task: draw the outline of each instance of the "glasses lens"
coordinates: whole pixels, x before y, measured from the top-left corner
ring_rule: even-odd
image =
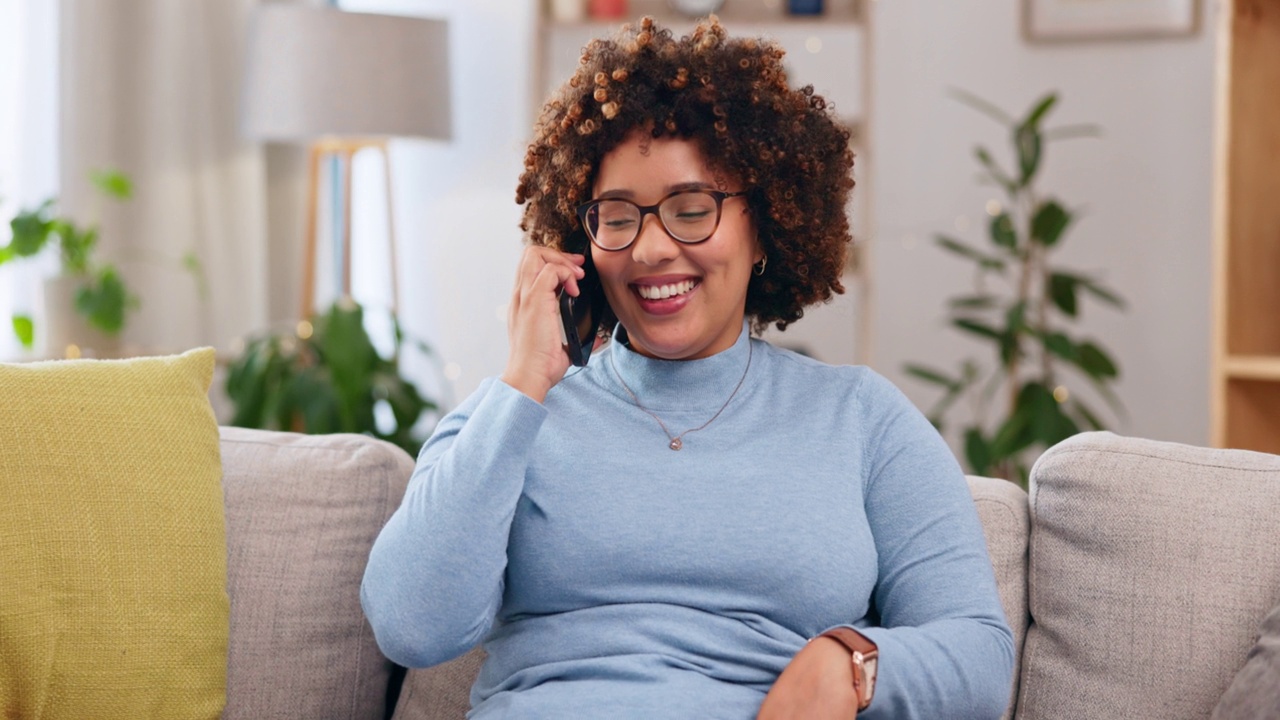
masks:
[[[691,191],[671,196],[664,201],[658,209],[664,225],[674,238],[683,242],[698,242],[708,239],[715,230],[718,219],[718,209],[716,199],[709,194],[699,191]]]
[[[601,247],[607,249],[615,249],[627,246],[635,238],[640,219],[640,212],[636,206],[626,201],[604,200],[596,204],[587,214],[587,227],[596,243]]]

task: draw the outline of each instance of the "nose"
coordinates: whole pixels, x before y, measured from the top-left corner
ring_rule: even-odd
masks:
[[[659,266],[676,258],[680,252],[679,243],[667,233],[656,213],[652,213],[643,218],[639,233],[637,237],[630,248],[633,260],[637,263],[651,267]]]

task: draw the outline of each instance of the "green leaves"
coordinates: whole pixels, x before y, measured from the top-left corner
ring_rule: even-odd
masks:
[[[64,271],[71,274],[81,274],[90,272],[92,251],[96,245],[99,231],[95,228],[80,229],[68,222],[57,221],[54,229],[61,239],[62,261]]]
[[[106,195],[115,199],[124,200],[132,198],[132,184],[129,178],[121,172],[114,170],[106,170],[102,171],[92,171],[89,176],[93,184]]]
[[[989,229],[991,238],[996,245],[1011,251],[1016,250],[1018,242],[1017,233],[1012,220],[1008,213],[1002,212],[991,218]]]
[[[1076,290],[1077,284],[1075,276],[1055,273],[1050,275],[1048,282],[1048,293],[1052,301],[1062,312],[1071,317],[1075,317],[1077,313]]]
[[[1039,99],[1022,122],[1021,127],[1034,129],[1038,131],[1039,125],[1041,121],[1053,107],[1056,103],[1058,98],[1056,93],[1051,92]]]
[[[985,253],[963,242],[944,235],[936,235],[935,240],[938,245],[947,251],[978,263],[981,268],[985,270],[1003,271],[1005,267],[1005,260]]]
[[[390,360],[379,355],[364,327],[364,311],[357,303],[340,301],[323,314],[312,318],[312,332],[305,338],[291,332],[266,335],[247,342],[244,353],[230,364],[226,388],[235,408],[232,424],[245,427],[284,429],[310,433],[357,432],[371,435],[395,443],[415,456],[424,439],[414,428],[425,413],[436,409],[436,404],[422,394],[412,383],[400,376],[397,360],[404,342],[413,342],[415,347],[426,348],[424,343],[407,339],[397,320],[394,324],[394,353]],[[391,427],[379,428],[376,408],[383,402],[390,411]]]
[[[980,475],[990,474],[993,460],[991,446],[979,428],[971,427],[964,432],[964,452],[972,473]]]
[[[1038,207],[1032,220],[1031,234],[1033,240],[1046,247],[1051,247],[1056,244],[1070,222],[1071,216],[1064,208],[1055,201],[1050,200],[1043,203]]]
[[[1078,291],[1083,290],[1097,299],[1113,307],[1124,308],[1124,302],[1120,297],[1091,278],[1077,274],[1062,272],[1050,272],[1046,283],[1046,290],[1050,299],[1057,308],[1070,317],[1076,317],[1078,312]]]
[[[1000,185],[1008,195],[999,208],[988,202],[990,217],[986,230],[992,244],[980,248],[948,235],[935,236],[939,248],[976,264],[975,288],[947,301],[950,326],[994,351],[995,362],[988,372],[966,359],[958,372],[913,363],[903,366],[908,376],[940,391],[940,398],[927,415],[941,432],[944,416],[954,407],[973,408],[955,435],[971,472],[1001,476],[1025,483],[1036,450],[1052,445],[1083,429],[1103,429],[1104,422],[1058,379],[1066,366],[1090,384],[1118,415],[1123,410],[1111,386],[1119,376],[1119,365],[1097,341],[1076,339],[1068,324],[1080,316],[1083,295],[1121,309],[1122,298],[1089,276],[1052,267],[1049,256],[1064,243],[1075,216],[1065,203],[1034,190],[1051,140],[1099,135],[1096,126],[1079,124],[1045,129],[1049,117],[1058,105],[1058,95],[1051,91],[1036,99],[1019,119],[991,103],[963,91],[951,91],[956,98],[1002,125],[1010,142],[1009,171],[984,144],[974,145],[973,154],[980,167],[979,180]]]
[[[1040,165],[1043,142],[1039,127],[1041,121],[1057,102],[1056,93],[1049,93],[1038,101],[1028,113],[1022,122],[1013,129],[1013,141],[1019,162],[1020,176],[1020,185],[1025,188],[1034,177]]]
[[[1077,365],[1094,379],[1105,379],[1118,377],[1119,371],[1115,362],[1103,349],[1091,342],[1084,342],[1077,347],[1078,355]]]
[[[12,325],[14,333],[24,348],[31,349],[34,343],[34,325],[31,317],[24,315],[14,315],[12,318]]]
[[[974,150],[975,156],[983,166],[991,180],[1002,187],[1011,194],[1016,192],[1018,185],[997,163],[986,148],[982,146],[976,146]]]
[[[76,292],[75,305],[78,312],[85,316],[90,325],[109,335],[119,335],[124,325],[126,312],[137,308],[140,303],[138,299],[129,293],[115,268],[111,266],[103,266]]]
[[[37,255],[56,239],[60,253],[63,274],[83,277],[84,281],[74,297],[76,310],[84,316],[90,325],[110,335],[118,335],[123,329],[128,312],[138,308],[139,300],[128,291],[118,271],[113,265],[95,263],[92,257],[99,237],[96,226],[81,226],[70,217],[54,215],[55,200],[51,198],[34,208],[22,210],[10,221],[12,236],[8,245],[0,249],[0,264],[18,259]],[[132,185],[128,178],[117,170],[91,172],[90,179],[94,186],[109,197],[122,200],[132,197]],[[33,334],[30,318],[23,316],[13,316],[12,321],[15,332],[26,346],[31,347]]]
[[[11,238],[9,243],[4,249],[4,257],[0,257],[0,264],[9,259],[34,256],[45,247],[54,229],[55,223],[50,216],[54,201],[50,199],[45,201],[38,208],[21,211],[10,220]]]

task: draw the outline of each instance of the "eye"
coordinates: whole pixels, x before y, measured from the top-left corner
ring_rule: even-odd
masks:
[[[702,220],[711,215],[713,211],[709,209],[696,208],[678,210],[675,216],[677,220],[685,222],[696,222]]]

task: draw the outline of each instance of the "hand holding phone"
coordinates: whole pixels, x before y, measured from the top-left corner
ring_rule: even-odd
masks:
[[[606,303],[601,285],[588,249],[583,267],[584,274],[577,284],[579,293],[577,297],[572,297],[564,287],[559,291],[559,305],[566,344],[564,348],[572,364],[579,367],[586,366],[595,343],[598,330],[604,318]]]
[[[543,246],[530,246],[524,250],[517,273],[508,313],[509,356],[501,380],[538,402],[542,402],[550,388],[562,379],[570,364],[564,348],[558,295],[564,287],[568,293],[579,293],[578,283],[584,274],[583,264],[586,257]]]

